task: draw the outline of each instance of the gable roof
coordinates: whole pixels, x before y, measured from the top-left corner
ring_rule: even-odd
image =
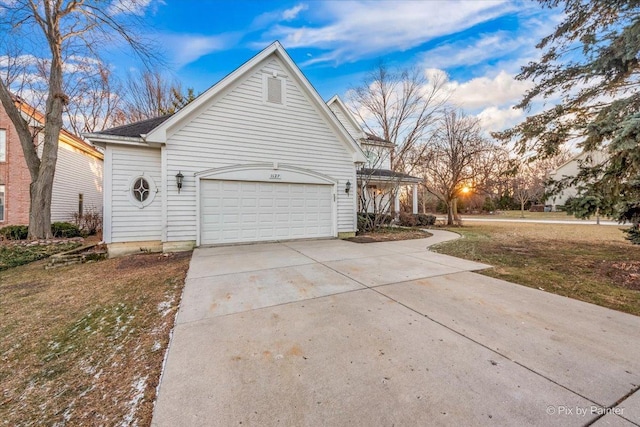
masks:
[[[247,74],[256,66],[268,57],[274,55],[281,60],[287,70],[298,82],[303,92],[309,97],[310,101],[352,153],[354,162],[365,163],[366,157],[361,148],[338,120],[314,88],[293,61],[279,42],[275,41],[248,61],[232,72],[172,116],[168,117],[155,127],[139,135],[145,143],[166,143],[168,133],[186,121],[196,116],[211,105],[217,96],[235,82]],[[100,137],[108,137],[109,133],[90,135]],[[130,135],[112,135],[126,138]],[[129,133],[128,129],[123,131]]]
[[[109,135],[125,137],[140,137],[147,134],[170,118],[174,114],[168,114],[161,116],[143,120],[129,124],[108,129],[95,133],[101,135]]]
[[[395,146],[394,142],[389,141],[370,133],[366,132],[366,138],[367,142],[376,143],[374,144],[388,145]]]
[[[345,117],[354,128],[361,130],[361,138],[366,142],[378,145],[389,145],[394,146],[396,145],[392,142],[384,139],[373,134],[367,132],[362,129],[362,127],[355,118],[351,112],[346,106],[342,100],[338,95],[334,95],[327,103],[328,106],[336,105],[341,111]]]
[[[340,109],[342,113],[352,126],[356,129],[360,130],[360,138],[364,138],[365,134],[361,126],[339,96],[335,94],[327,103],[328,107],[334,105]]]

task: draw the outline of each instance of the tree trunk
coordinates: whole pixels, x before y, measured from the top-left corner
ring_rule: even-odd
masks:
[[[452,200],[448,200],[450,201],[447,204],[448,212],[447,221],[447,225],[450,226],[454,225],[454,204]]]
[[[62,78],[62,63],[60,49],[60,43],[56,40],[50,40],[50,46],[52,54],[49,83],[49,92],[46,104],[45,119],[43,134],[43,148],[39,166],[35,180],[32,173],[32,182],[30,188],[30,202],[29,227],[28,238],[33,239],[47,239],[52,237],[51,228],[51,209],[52,189],[58,154],[59,137],[62,126],[62,117],[64,105],[67,101],[67,97],[63,91]]]
[[[51,228],[51,191],[53,180],[53,174],[49,177],[41,177],[36,181],[31,183],[30,188],[30,201],[29,224],[29,239],[47,239],[52,237]]]
[[[524,206],[526,202],[525,201],[521,201],[521,218],[525,218],[524,211]]]

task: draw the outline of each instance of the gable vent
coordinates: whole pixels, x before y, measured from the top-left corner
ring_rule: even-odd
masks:
[[[283,82],[281,79],[273,77],[267,77],[267,102],[278,104],[283,104]]]

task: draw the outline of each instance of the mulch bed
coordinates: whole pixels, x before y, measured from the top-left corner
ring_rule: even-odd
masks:
[[[421,230],[411,229],[401,229],[399,230],[390,231],[386,230],[377,232],[362,233],[352,238],[344,239],[356,243],[369,243],[393,241],[407,240],[424,238],[432,236],[432,234]]]

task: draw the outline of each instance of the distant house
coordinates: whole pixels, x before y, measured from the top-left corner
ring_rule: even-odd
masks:
[[[366,162],[363,151],[278,42],[275,42],[205,92],[177,113],[88,135],[89,140],[105,149],[104,236],[111,256],[144,249],[170,251],[189,249],[203,245],[313,238],[351,236],[357,231],[356,211],[356,165]]]
[[[582,152],[560,166],[549,174],[549,178],[555,181],[559,181],[565,178],[573,178],[577,176],[580,170],[580,165],[587,166],[593,166],[601,164],[606,161],[607,157],[605,153],[600,151],[592,151],[590,152]],[[544,204],[551,206],[551,210],[555,211],[564,206],[568,199],[576,196],[578,189],[573,186],[569,186],[559,193],[548,198]]]
[[[53,183],[51,215],[52,221],[70,221],[75,213],[82,214],[90,209],[102,212],[102,189],[103,157],[102,153],[78,137],[62,129],[60,135],[57,165]],[[29,220],[30,192],[31,177],[25,161],[20,141],[16,129],[0,103],[0,228],[9,225],[27,225]],[[44,116],[18,97],[14,97],[15,102],[23,116],[36,132],[44,123]],[[42,151],[42,134],[34,139],[40,156]]]
[[[418,213],[418,205],[417,188],[422,179],[391,170],[391,160],[396,144],[364,131],[343,102],[338,96],[333,96],[327,104],[354,139],[358,142],[366,156],[366,162],[357,170],[358,194],[358,212],[365,212],[388,213],[392,207],[394,212],[400,212],[400,197],[402,188],[412,188],[412,203],[413,213]]]

